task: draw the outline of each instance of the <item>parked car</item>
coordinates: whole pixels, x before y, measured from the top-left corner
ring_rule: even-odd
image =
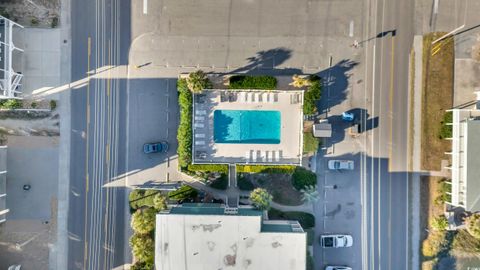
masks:
[[[167,152],[168,150],[168,143],[166,142],[158,142],[156,143],[145,143],[143,146],[143,150],[145,154],[155,153],[160,152]]]
[[[9,266],[8,270],[21,270],[21,265],[12,265],[10,266]]]
[[[351,267],[343,266],[326,266],[325,270],[352,270],[352,268]]]
[[[319,241],[320,241],[320,245],[325,248],[332,248],[351,247],[353,244],[353,239],[351,235],[343,235],[337,234],[339,235],[321,235]]]
[[[350,160],[329,160],[328,163],[328,169],[333,170],[353,170],[354,168],[354,161]]]
[[[354,113],[350,112],[343,112],[342,115],[342,120],[348,122],[352,122],[355,120],[355,116]]]

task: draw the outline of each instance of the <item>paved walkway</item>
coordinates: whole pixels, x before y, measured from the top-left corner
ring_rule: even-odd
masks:
[[[249,197],[250,193],[249,191],[243,191],[236,187],[231,186],[225,190],[216,189],[206,185],[202,182],[195,178],[185,174],[183,174],[184,180],[186,184],[194,188],[205,192],[211,194],[217,199],[225,200],[228,198],[244,198]],[[270,203],[272,208],[283,211],[298,211],[305,212],[313,214],[313,209],[311,205],[307,203],[301,205],[295,206],[285,205],[274,202]],[[245,199],[238,200],[249,204],[249,200]]]

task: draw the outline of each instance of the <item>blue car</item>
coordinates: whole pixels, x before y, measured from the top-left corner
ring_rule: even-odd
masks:
[[[147,154],[161,152],[167,152],[168,150],[168,143],[166,142],[158,142],[156,143],[148,143],[144,144],[143,149],[144,153]]]
[[[353,113],[349,112],[343,112],[342,115],[342,120],[348,122],[353,122],[355,117]]]

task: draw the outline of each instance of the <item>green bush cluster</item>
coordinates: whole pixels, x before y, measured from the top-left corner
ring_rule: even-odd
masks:
[[[297,167],[294,172],[292,178],[292,185],[298,190],[304,189],[305,187],[310,186],[315,186],[317,183],[317,179],[316,174],[302,167]]]
[[[296,166],[292,165],[237,165],[236,170],[240,173],[269,173],[273,174],[277,173],[290,174],[294,172],[296,168]]]
[[[453,119],[453,113],[451,112],[446,112],[443,117],[443,120],[441,121],[441,125],[439,137],[441,139],[451,138],[452,136],[452,126],[447,124],[452,123]]]
[[[136,190],[131,191],[129,195],[129,203],[131,208],[134,209],[138,209],[145,206],[149,207],[153,207],[153,200],[155,195],[159,193],[159,191],[155,190],[134,189]]]
[[[312,214],[303,212],[283,212],[279,210],[271,208],[268,212],[269,219],[274,220],[296,220],[299,222],[303,229],[307,229],[312,228],[315,226],[315,218]]]
[[[310,115],[314,114],[317,110],[316,105],[316,101],[320,99],[321,97],[321,79],[316,76],[311,78],[312,83],[304,94],[304,98],[303,111],[304,115]]]
[[[57,105],[57,102],[54,100],[50,100],[50,108],[52,111],[56,109]]]
[[[250,194],[250,200],[255,208],[256,208],[260,210],[266,210],[270,209],[270,205],[272,201],[273,197],[266,189],[260,188],[255,188]]]
[[[21,108],[23,104],[21,100],[17,99],[7,99],[3,100],[0,100],[0,109],[17,109]]]
[[[152,236],[148,234],[142,234],[134,233],[129,240],[130,247],[132,248],[132,253],[135,257],[137,261],[130,269],[153,269],[155,253],[155,244]]]
[[[434,199],[434,203],[438,205],[441,205],[447,202],[451,202],[451,184],[447,183],[447,181],[446,179],[442,179],[439,183],[437,191],[438,191],[439,195]]]
[[[187,185],[183,185],[178,189],[174,191],[170,191],[168,194],[169,199],[178,200],[191,199],[197,197],[198,193],[199,192],[195,189]]]
[[[177,136],[178,146],[177,150],[179,163],[179,167],[185,168],[191,163],[192,159],[191,151],[192,147],[192,101],[192,94],[189,90],[185,79],[179,79],[177,83],[178,97],[179,104],[180,110],[180,119]]]
[[[222,174],[221,177],[213,181],[209,186],[216,189],[222,190],[226,190],[228,187],[228,177],[226,174]]]
[[[195,171],[208,172],[216,172],[228,174],[228,165],[224,164],[189,164],[187,167],[188,171],[195,172]]]
[[[236,75],[229,78],[229,89],[260,89],[271,90],[276,89],[277,81],[275,77],[271,76],[260,76],[240,75]]]
[[[472,236],[478,239],[480,239],[480,213],[476,213],[472,215],[465,219],[465,222],[467,230]]]
[[[313,136],[313,132],[311,131],[309,132],[304,132],[303,135],[303,152],[306,153],[313,153],[317,152],[320,142],[321,141],[317,138]]]
[[[245,178],[242,174],[238,174],[237,177],[237,185],[240,190],[246,191],[250,191],[254,189],[255,187],[252,182]]]
[[[448,222],[447,218],[443,215],[440,216],[436,217],[434,217],[431,221],[431,225],[432,229],[439,231],[445,231],[448,227]]]
[[[59,18],[56,16],[52,18],[51,24],[51,28],[56,28],[58,26],[59,22]]]
[[[424,240],[422,244],[422,252],[423,256],[432,258],[433,257],[437,257],[440,253],[448,248],[447,232],[445,231],[431,231],[428,236],[427,239]]]

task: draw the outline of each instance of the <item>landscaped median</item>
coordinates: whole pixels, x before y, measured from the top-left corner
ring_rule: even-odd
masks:
[[[447,159],[444,153],[449,151],[451,147],[449,141],[442,138],[449,135],[448,130],[450,128],[442,125],[442,119],[445,119],[446,110],[451,108],[453,103],[454,59],[454,40],[451,36],[432,45],[432,42],[447,33],[441,32],[426,34],[423,39],[423,79],[422,110],[421,166],[423,170],[441,170],[441,159]]]

